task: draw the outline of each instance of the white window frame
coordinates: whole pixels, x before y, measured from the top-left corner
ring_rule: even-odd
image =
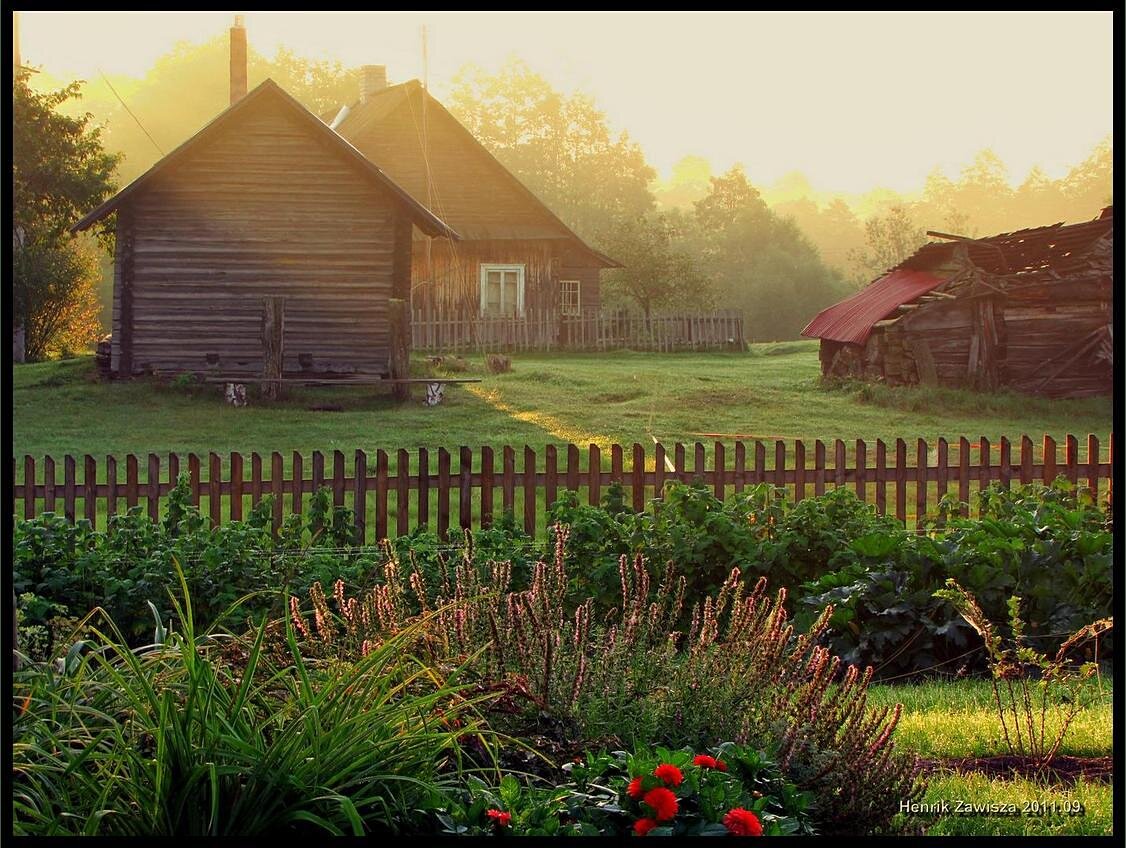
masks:
[[[582,315],[582,281],[579,279],[559,279],[560,291],[560,315],[569,317]],[[575,288],[575,302],[573,307],[569,310],[566,305],[563,298],[563,286],[567,284],[574,284]]]
[[[517,300],[515,313],[517,317],[524,317],[525,271],[525,264],[517,264],[481,263],[479,277],[479,309],[481,317],[497,317],[488,315],[486,311],[487,305],[487,294],[486,290],[487,276],[489,272],[517,272]],[[504,289],[503,284],[501,288],[502,304],[502,312],[504,308],[503,300]]]

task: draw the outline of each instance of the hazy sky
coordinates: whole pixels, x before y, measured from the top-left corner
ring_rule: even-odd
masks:
[[[708,157],[718,172],[741,160],[753,180],[765,184],[794,169],[804,172],[818,189],[857,192],[881,185],[905,191],[919,188],[928,171],[940,164],[952,177],[982,147],[991,147],[1007,162],[1016,181],[1035,163],[1059,177],[1112,130],[1112,18],[1110,13],[721,13],[492,13],[258,13],[245,14],[250,47],[270,57],[281,44],[309,58],[338,58],[347,65],[386,64],[392,82],[422,76],[420,25],[428,27],[431,90],[441,99],[457,69],[470,60],[492,70],[516,53],[560,90],[587,90],[607,114],[613,127],[628,130],[661,174],[686,153]],[[89,78],[103,72],[140,76],[178,40],[204,41],[228,30],[234,13],[20,13],[22,60],[59,76]]]

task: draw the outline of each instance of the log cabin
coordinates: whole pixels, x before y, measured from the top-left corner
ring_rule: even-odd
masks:
[[[621,265],[585,243],[507,169],[417,80],[388,87],[384,65],[364,65],[361,100],[341,109],[336,116],[323,115],[333,128],[405,189],[442,217],[461,236],[460,241],[440,240],[416,226],[411,277],[412,300],[415,307],[483,316],[517,315],[539,310],[567,316],[597,311],[601,304],[600,271]]]
[[[937,239],[848,299],[822,311],[801,331],[805,337],[820,338],[821,374],[900,384],[925,384],[986,389],[1001,388],[1050,397],[1082,397],[1112,392],[1113,338],[1112,332],[1113,206],[1109,206],[1093,221],[1066,225],[1062,223],[983,238],[971,238],[933,231],[927,234]]]
[[[264,324],[277,306],[282,310],[281,376],[386,375],[390,353],[389,304],[394,297],[409,303],[413,231],[451,243],[458,238],[454,231],[357,150],[270,79],[246,94],[244,32],[240,55],[232,29],[231,105],[192,137],[71,228],[76,233],[115,213],[114,287],[110,368],[115,376],[190,372],[220,378],[252,378],[264,373]]]

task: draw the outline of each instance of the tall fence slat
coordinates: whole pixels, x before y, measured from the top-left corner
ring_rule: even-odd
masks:
[[[601,478],[601,456],[599,447],[591,442],[588,452],[588,476],[589,504],[593,506],[600,506]]]
[[[886,444],[882,439],[878,439],[876,443],[874,476],[875,482],[875,501],[877,512],[881,514],[886,514],[887,476],[887,459]]]
[[[24,458],[24,508],[23,513],[25,519],[31,519],[36,515],[35,504],[34,489],[36,481],[35,464],[34,458],[27,454]]]
[[[631,493],[633,509],[637,514],[645,510],[645,466],[646,460],[644,447],[640,444],[635,442],[632,446],[631,473]]]
[[[159,478],[160,466],[160,457],[156,454],[150,453],[148,459],[148,474],[147,481],[148,497],[147,501],[149,518],[155,522],[159,520],[160,482]]]
[[[230,491],[229,516],[232,521],[241,521],[243,513],[243,477],[244,471],[242,454],[237,452],[232,452],[230,456]]]
[[[84,459],[84,493],[83,498],[84,518],[93,525],[97,522],[97,464],[95,458],[87,454]],[[27,499],[34,506],[34,493]],[[34,468],[30,480],[34,483]]]
[[[387,479],[387,452],[382,448],[378,448],[375,453],[375,541],[380,542],[387,537],[387,489],[390,488],[390,483]]]
[[[450,505],[450,453],[444,448],[440,448],[438,455],[438,534],[444,541],[448,536]]]
[[[523,488],[524,530],[527,535],[534,538],[536,533],[536,506],[537,496],[536,469],[537,463],[535,451],[531,447],[526,445],[524,451],[523,476]]]
[[[916,507],[915,524],[917,529],[922,530],[924,518],[927,512],[927,490],[928,468],[928,456],[929,452],[926,440],[921,438],[917,440],[916,475]]]
[[[294,451],[292,455],[291,468],[292,483],[291,500],[291,510],[294,514],[301,515],[303,511],[303,498],[305,490],[305,485],[302,456],[299,451]]]
[[[56,482],[55,461],[53,457],[47,456],[44,460],[44,510],[48,512],[54,512],[55,508],[56,492]]]
[[[491,527],[493,522],[494,455],[493,447],[483,446],[480,451],[481,459],[481,469],[480,524],[483,529]],[[552,495],[548,497],[550,502]]]
[[[896,448],[895,479],[896,488],[895,497],[895,517],[902,522],[906,522],[907,464],[907,447],[904,439],[896,439]]]
[[[368,478],[367,465],[367,453],[361,449],[354,451],[353,490],[353,511],[357,542],[362,545],[366,540],[366,534],[368,510],[367,505]],[[387,460],[385,451],[378,450],[376,460],[376,542],[386,537],[386,526]],[[382,526],[379,519],[382,513],[383,519]]]
[[[558,497],[558,457],[556,445],[550,444],[545,446],[545,510],[549,509]]]
[[[815,440],[811,459],[805,440],[794,439],[791,457],[786,440],[774,439],[773,463],[768,466],[765,442],[754,440],[752,467],[747,467],[748,443],[736,441],[731,466],[725,442],[674,444],[671,459],[663,444],[654,441],[654,465],[650,471],[644,444],[610,445],[609,471],[602,468],[602,446],[591,442],[585,450],[568,443],[564,468],[555,445],[545,445],[542,469],[536,449],[525,444],[519,471],[515,447],[503,446],[499,482],[493,447],[481,447],[479,472],[474,470],[474,449],[461,446],[455,483],[448,449],[439,448],[436,474],[426,449],[418,449],[416,469],[409,450],[397,449],[395,476],[390,475],[388,451],[377,450],[373,478],[363,451],[355,451],[354,471],[348,476],[343,451],[335,450],[329,487],[335,507],[351,498],[358,543],[367,544],[370,540],[367,495],[375,487],[374,541],[410,532],[413,515],[418,527],[431,527],[431,497],[436,493],[438,534],[447,539],[451,518],[451,492],[458,492],[457,526],[466,529],[493,525],[496,487],[501,486],[503,509],[515,515],[517,491],[520,487],[520,524],[531,537],[547,529],[547,513],[563,488],[576,492],[586,488],[586,502],[599,506],[604,488],[610,482],[630,489],[630,506],[640,513],[649,503],[648,486],[659,499],[668,478],[701,483],[720,500],[750,484],[765,483],[790,489],[795,503],[832,486],[850,488],[862,501],[873,498],[877,512],[909,523],[908,492],[914,490],[914,525],[918,530],[955,483],[962,515],[970,515],[973,480],[980,491],[992,484],[1051,482],[1059,475],[1085,485],[1101,503],[1110,503],[1113,460],[1113,433],[1109,441],[1110,462],[1104,461],[1099,436],[1088,433],[1083,457],[1078,437],[1067,435],[1062,464],[1056,439],[1044,434],[1042,453],[1029,435],[1019,437],[1019,456],[1013,457],[1013,440],[1001,436],[995,449],[988,438],[957,438],[957,462],[952,462],[949,440],[939,436],[932,450],[926,439],[918,439],[909,463],[907,441],[896,438],[894,458],[884,440],[876,439],[872,465],[866,441],[857,438],[851,459],[844,441],[835,439],[831,461],[824,441]],[[120,479],[117,457],[74,456],[13,458],[13,470],[23,472],[15,486],[13,514],[28,519],[53,510],[61,496],[63,516],[72,524],[78,516],[102,526],[119,511],[119,500],[132,510],[144,498],[147,517],[158,522],[162,503],[176,486],[180,458],[168,453],[168,479],[162,479],[161,455],[149,453],[144,481],[140,477],[138,456],[124,456],[124,480]],[[274,532],[280,529],[287,503],[294,515],[302,515],[304,493],[323,489],[326,482],[323,453],[313,451],[311,479],[304,479],[305,456],[294,452],[288,478],[281,452],[271,452],[269,474],[262,474],[263,456],[252,452],[249,481],[240,452],[229,453],[229,478],[224,480],[222,456],[189,454],[186,469],[192,502],[216,528],[223,520],[242,521],[247,493],[257,506],[268,489]],[[609,322],[598,331],[612,336],[616,325]],[[417,513],[412,513],[412,488],[417,489]],[[56,480],[56,464],[63,464],[62,482]],[[390,513],[391,488],[395,496],[394,521]],[[711,332],[701,324],[695,331]]]
[[[409,532],[409,503],[410,459],[409,452],[405,449],[398,449],[396,456],[396,475],[395,480],[396,502],[396,535],[403,535]],[[377,524],[379,513],[383,514],[382,530],[377,533],[377,541],[387,537],[390,520],[389,514],[388,495],[390,482],[389,477],[389,455],[384,449],[378,449],[376,459],[376,493]]]
[[[459,525],[464,531],[472,528],[472,494],[471,485],[472,463],[472,449],[463,445],[459,450]]]
[[[284,508],[283,497],[284,474],[283,465],[283,455],[275,450],[271,455],[271,474],[270,485],[273,498],[272,507],[272,528],[275,535],[280,531],[282,525]]]
[[[221,523],[221,461],[218,454],[211,452],[209,456],[208,489],[209,513],[212,528],[218,527]]]
[[[115,457],[111,455],[106,457],[106,465],[107,495],[106,502],[107,524],[108,526],[108,519],[112,518],[116,513],[118,495],[117,488],[117,461]],[[53,474],[53,461],[50,466]],[[45,473],[48,468],[45,462]]]

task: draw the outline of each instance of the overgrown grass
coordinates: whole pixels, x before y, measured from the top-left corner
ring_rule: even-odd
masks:
[[[947,800],[952,811],[945,815],[920,815],[912,818],[928,825],[927,834],[934,836],[1009,836],[1108,835],[1112,833],[1113,793],[1112,784],[1081,780],[1073,786],[1059,785],[1042,785],[1032,781],[991,779],[978,773],[937,775],[931,778],[923,802],[932,804]],[[957,800],[973,805],[1014,805],[1018,815],[973,814],[959,816],[953,812]],[[1058,812],[1045,812],[1054,802]]]
[[[993,701],[992,689],[988,680],[955,680],[899,685],[873,685],[869,691],[869,700],[875,707],[902,703],[904,708],[896,733],[897,745],[929,758],[1002,755],[1007,753]],[[1113,741],[1113,684],[1109,677],[1087,681],[1081,689],[1088,706],[1069,727],[1060,754],[1079,756],[1105,756],[1111,754]]]
[[[446,401],[437,408],[422,407],[420,390],[413,404],[394,406],[383,387],[294,388],[285,402],[234,409],[222,402],[220,386],[177,388],[144,381],[101,383],[94,378],[91,358],[17,366],[13,380],[14,454],[114,453],[268,451],[296,451],[457,446],[598,443],[706,442],[739,438],[866,439],[988,437],[1052,434],[1058,441],[1067,433],[1104,435],[1111,427],[1111,399],[1049,400],[948,390],[877,387],[826,388],[820,382],[816,341],[753,345],[748,353],[658,354],[625,351],[593,354],[514,354],[512,373],[487,375],[481,356],[469,356],[470,375],[483,382],[449,387]],[[309,406],[341,406],[340,412],[312,412]],[[415,370],[428,367],[420,357]]]

